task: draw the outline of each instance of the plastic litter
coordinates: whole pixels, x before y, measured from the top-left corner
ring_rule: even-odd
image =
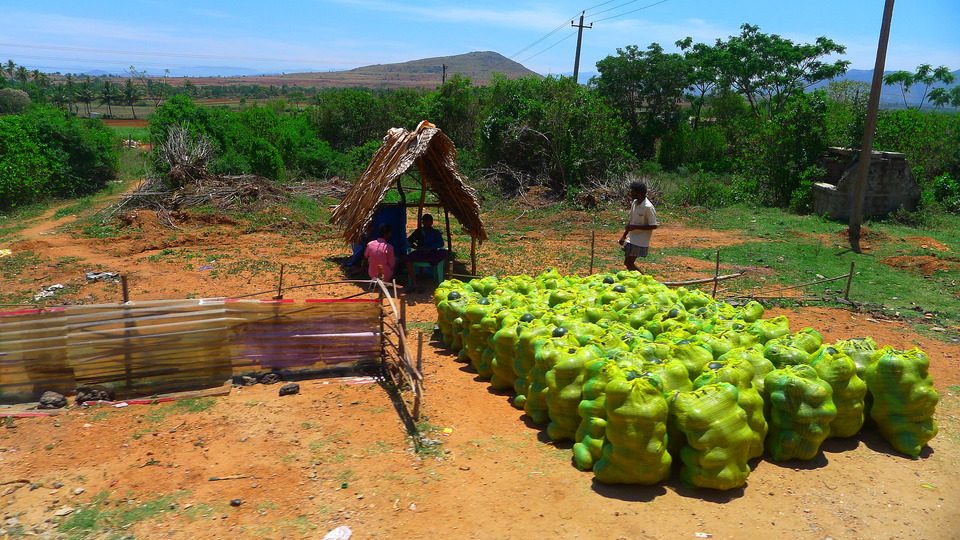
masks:
[[[0,258],[6,257],[12,255],[12,250],[8,249],[0,249]]]
[[[56,292],[66,287],[60,283],[41,288],[41,292],[34,296],[34,300],[37,301],[43,298],[47,298],[55,296]]]
[[[352,531],[349,527],[344,525],[345,526],[340,526],[334,529],[328,533],[323,538],[323,540],[349,540],[352,535]]]
[[[452,428],[445,428],[442,430],[442,434],[445,436],[449,436],[451,435],[453,431]]]
[[[87,281],[102,281],[115,280],[119,278],[119,273],[115,272],[88,272],[85,274]]]

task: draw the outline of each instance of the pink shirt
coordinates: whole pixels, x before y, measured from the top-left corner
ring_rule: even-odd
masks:
[[[391,281],[393,274],[395,261],[394,250],[393,246],[381,237],[368,243],[365,252],[365,257],[369,258],[368,274],[372,280],[377,278],[379,271],[378,266],[382,265],[383,271],[383,281]]]

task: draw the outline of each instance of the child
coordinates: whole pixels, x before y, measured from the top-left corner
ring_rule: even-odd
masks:
[[[658,227],[655,209],[651,202],[646,198],[647,188],[645,183],[638,181],[633,181],[629,186],[632,203],[628,221],[623,234],[619,240],[625,255],[624,263],[627,270],[639,271],[635,262],[638,257],[647,257],[653,230]]]
[[[386,223],[382,223],[379,228],[378,234],[378,238],[368,243],[366,247],[364,256],[368,259],[368,274],[372,280],[379,277],[384,281],[390,281],[393,276],[395,264],[395,259],[394,248],[389,242],[392,232],[390,225]],[[382,269],[382,276],[379,275]]]

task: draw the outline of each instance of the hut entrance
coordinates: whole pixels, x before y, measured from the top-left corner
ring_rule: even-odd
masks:
[[[366,169],[332,213],[330,222],[342,228],[344,241],[359,247],[381,223],[389,223],[393,231],[392,243],[397,257],[408,252],[407,229],[416,230],[425,212],[432,214],[440,231],[445,234],[445,244],[450,254],[445,263],[444,276],[452,275],[453,239],[451,228],[451,215],[458,220],[464,231],[470,238],[470,274],[476,275],[476,250],[487,237],[480,215],[480,210],[475,191],[466,184],[466,179],[456,165],[456,150],[451,140],[438,128],[427,121],[422,121],[413,132],[402,128],[394,128],[389,131]],[[407,212],[414,207],[416,212]]]

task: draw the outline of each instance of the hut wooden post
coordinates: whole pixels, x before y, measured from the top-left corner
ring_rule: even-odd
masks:
[[[477,274],[477,269],[476,246],[476,237],[471,235],[471,275],[476,276]]]
[[[449,215],[449,211],[448,208],[444,207],[445,224],[447,240],[447,249],[449,254],[446,261],[444,261],[444,266],[446,270],[444,278],[448,278],[452,275],[453,267],[452,269],[453,264],[451,258],[453,254],[451,239],[452,239]]]

